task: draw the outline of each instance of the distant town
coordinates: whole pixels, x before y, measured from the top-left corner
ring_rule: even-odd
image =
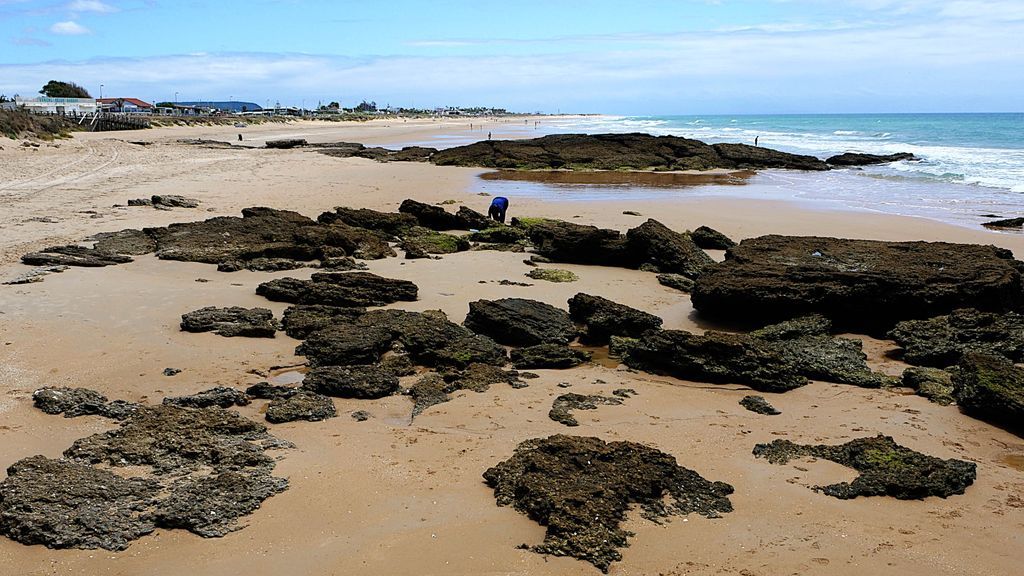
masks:
[[[350,107],[344,106],[337,101],[319,103],[314,108],[274,105],[261,106],[255,102],[236,100],[217,101],[205,100],[199,101],[183,100],[151,102],[132,96],[100,97],[95,99],[83,87],[69,82],[51,81],[40,90],[40,96],[26,98],[18,95],[9,98],[0,94],[0,109],[19,109],[34,113],[79,116],[87,116],[99,113],[174,116],[209,116],[226,114],[247,116],[287,116],[313,118],[340,119],[373,115],[448,116],[491,116],[512,114],[503,108],[483,107],[456,107],[414,108],[386,106],[378,106],[376,102],[364,100]]]

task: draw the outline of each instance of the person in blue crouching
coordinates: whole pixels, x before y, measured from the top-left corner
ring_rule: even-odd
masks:
[[[488,216],[492,219],[502,223],[505,223],[506,214],[509,204],[508,199],[504,197],[495,197],[493,200],[488,211]]]

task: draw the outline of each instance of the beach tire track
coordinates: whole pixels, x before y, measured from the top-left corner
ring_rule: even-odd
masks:
[[[92,145],[86,144],[87,149],[85,155],[80,158],[62,166],[41,173],[33,177],[23,180],[11,182],[5,185],[0,186],[0,192],[19,189],[35,181],[69,169],[88,160],[96,155],[96,150]]]
[[[37,188],[25,190],[17,190],[22,193],[13,195],[13,200],[25,200],[53,188],[71,183],[97,174],[103,171],[119,160],[120,154],[117,148],[113,148],[111,157],[106,161],[87,170],[79,172],[73,172],[41,183],[42,185]],[[94,147],[90,146],[87,156],[75,162],[40,176],[53,175],[72,166],[99,155]]]

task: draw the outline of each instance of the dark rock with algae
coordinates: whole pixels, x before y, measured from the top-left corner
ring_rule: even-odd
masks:
[[[708,481],[695,472],[678,465],[674,457],[653,448],[632,442],[605,442],[599,438],[557,435],[521,442],[510,458],[487,470],[482,476],[493,490],[499,506],[512,506],[546,528],[544,543],[527,547],[535,552],[576,558],[590,563],[606,574],[613,562],[621,559],[620,548],[627,546],[631,533],[620,527],[632,507],[638,507],[642,516],[656,522],[664,518],[696,513],[712,518],[733,510],[728,497],[734,490],[726,483]]]
[[[946,497],[963,493],[976,479],[976,467],[974,463],[953,459],[946,460],[923,454],[896,444],[890,436],[879,436],[856,439],[840,445],[803,445],[780,439],[767,444],[757,444],[753,452],[755,456],[762,457],[775,464],[785,464],[793,459],[803,457],[823,458],[857,470],[861,474],[853,481],[813,487],[817,491],[842,499],[851,499],[860,496],[890,496],[899,499],[921,499],[931,496]]]

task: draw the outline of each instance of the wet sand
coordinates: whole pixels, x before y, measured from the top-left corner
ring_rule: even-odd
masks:
[[[694,383],[611,368],[602,364],[564,371],[544,370],[523,390],[497,385],[484,393],[457,392],[451,402],[429,408],[409,425],[410,399],[401,396],[369,401],[337,399],[338,419],[273,425],[270,432],[297,445],[283,453],[274,474],[289,478],[290,487],[243,521],[249,526],[220,539],[204,539],[183,531],[158,530],[122,551],[45,549],[0,538],[0,572],[14,574],[204,575],[263,574],[600,574],[590,564],[572,559],[541,556],[515,547],[542,541],[544,529],[511,508],[499,508],[480,475],[524,440],[559,433],[641,442],[663,450],[706,478],[732,483],[734,511],[714,521],[694,515],[657,526],[632,513],[627,528],[637,533],[610,574],[810,574],[1011,575],[1024,561],[1024,439],[913,395],[816,382],[784,394],[764,395],[783,415],[758,416],[739,406],[745,387]],[[113,427],[106,419],[49,417],[31,406],[31,391],[41,386],[84,386],[118,399],[156,403],[165,395],[189,394],[217,385],[241,387],[290,372],[270,368],[302,364],[291,338],[233,339],[178,331],[180,314],[205,306],[264,306],[280,314],[285,306],[254,295],[255,285],[273,277],[306,277],[311,271],[218,273],[212,265],[163,261],[143,255],[135,263],[103,269],[72,269],[35,284],[0,288],[0,465],[39,453],[55,458],[75,439]],[[451,199],[483,211],[489,199],[478,196],[480,170],[333,158],[301,150],[224,150],[175,145],[176,138],[205,136],[209,127],[90,135],[31,153],[4,143],[0,162],[0,280],[27,270],[16,259],[28,249],[80,240],[91,233],[229,215],[254,204],[293,209],[313,217],[339,204],[393,211],[405,197],[433,203]],[[780,202],[723,197],[579,203],[513,199],[511,215],[548,216],[624,230],[651,216],[678,230],[708,225],[738,239],[767,233],[812,234],[895,240],[939,240],[998,244],[1024,256],[1024,237],[909,218],[809,208]],[[433,260],[389,259],[369,262],[371,272],[416,282],[421,299],[394,306],[414,310],[441,309],[460,323],[471,300],[518,296],[563,306],[576,291],[597,294],[662,316],[667,328],[703,329],[685,295],[658,285],[653,275],[624,269],[561,265],[580,276],[576,283],[554,284],[526,279],[522,253],[468,252]],[[977,462],[978,479],[963,496],[919,501],[867,498],[844,501],[813,492],[807,486],[853,479],[854,471],[823,461],[773,465],[750,455],[754,444],[775,439],[834,444],[879,433],[891,435],[902,445],[933,455]],[[265,126],[265,139],[326,130],[325,139],[384,144],[410,141],[419,135],[377,126]],[[574,413],[581,426],[570,429],[547,418],[553,399],[564,392],[606,395],[618,387],[639,392],[621,405]],[[202,200],[198,210],[110,207],[157,193],[181,194]],[[873,366],[895,375],[905,366],[884,356],[891,343],[864,338]],[[265,402],[258,401],[238,411],[256,419]],[[356,409],[374,415],[364,423],[348,417]],[[532,282],[530,287],[498,285],[501,279]],[[161,375],[168,366],[183,369],[176,377]],[[120,140],[153,140],[149,147]]]

